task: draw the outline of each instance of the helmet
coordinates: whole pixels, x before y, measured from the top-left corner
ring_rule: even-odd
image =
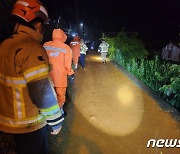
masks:
[[[29,22],[38,17],[42,19],[45,22],[43,23],[47,23],[48,21],[48,14],[46,10],[42,4],[39,0],[18,0],[15,4],[13,9],[12,14],[18,16],[23,19],[27,22]]]
[[[81,39],[77,36],[75,36],[74,38],[73,36],[73,41],[77,41],[77,42]]]

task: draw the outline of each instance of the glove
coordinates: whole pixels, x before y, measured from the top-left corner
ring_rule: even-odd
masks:
[[[53,135],[57,135],[61,130],[62,126],[61,127],[57,129],[52,131],[51,134]]]
[[[75,76],[74,78],[74,75],[71,75],[69,79],[70,79],[70,83],[73,84]]]
[[[74,78],[74,73],[72,76],[71,74],[71,79],[74,80],[75,76]]]

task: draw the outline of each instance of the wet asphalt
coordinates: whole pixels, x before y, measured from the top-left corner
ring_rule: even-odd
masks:
[[[108,61],[104,65],[101,61],[100,55],[96,53],[86,55],[86,66],[85,70],[80,68],[76,71],[74,84],[68,90],[67,102],[65,106],[67,113],[63,127],[59,135],[55,136],[50,136],[50,149],[52,154],[180,154],[180,148],[174,147],[175,148],[157,147],[152,147],[152,143],[148,149],[147,146],[148,140],[153,139],[157,141],[160,139],[180,139],[180,115],[174,108],[170,107],[167,103],[140,81],[130,74],[126,72],[124,68],[118,66]],[[161,142],[159,142],[161,146],[166,146]],[[180,144],[176,143],[175,146]]]

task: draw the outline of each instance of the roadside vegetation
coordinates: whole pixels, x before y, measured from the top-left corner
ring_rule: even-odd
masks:
[[[147,50],[146,50],[142,41],[135,36],[128,37],[126,33],[122,31],[117,36],[112,38],[110,37],[103,36],[103,38],[107,41],[110,46],[109,51],[109,56],[110,60],[126,68],[130,73],[134,74],[137,78],[141,80],[148,86],[153,90],[163,97],[168,103],[174,107],[179,111],[180,111],[180,65],[169,61],[162,60],[158,54],[156,55],[149,55]]]

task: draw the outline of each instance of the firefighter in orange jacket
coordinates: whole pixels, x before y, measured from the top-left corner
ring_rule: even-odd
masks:
[[[61,129],[64,118],[61,112],[57,102],[56,94],[51,83],[49,73],[49,64],[46,52],[40,43],[42,39],[43,25],[48,19],[48,15],[42,4],[37,0],[18,0],[15,4],[12,13],[14,16],[16,23],[13,35],[5,40],[0,45],[0,131],[10,133],[14,135],[18,154],[24,154],[22,153],[30,154],[34,153],[39,154],[39,153],[48,154],[48,149],[47,145],[48,141],[48,135],[47,130],[51,128],[51,134],[57,135]]]
[[[55,29],[53,30],[52,41],[46,42],[44,45],[44,47],[48,55],[50,63],[52,67],[50,74],[52,78],[57,95],[58,101],[58,103],[61,109],[62,109],[63,105],[65,102],[65,96],[67,85],[67,75],[72,77],[73,78],[74,71],[73,70],[71,67],[72,61],[72,51],[70,47],[64,43],[66,41],[67,37],[65,33],[60,29]]]
[[[81,45],[80,44],[79,38],[77,35],[76,38],[75,36],[71,42],[70,41],[70,46],[72,50],[73,62],[73,64],[76,70],[78,67],[78,62],[80,55],[80,49]]]

